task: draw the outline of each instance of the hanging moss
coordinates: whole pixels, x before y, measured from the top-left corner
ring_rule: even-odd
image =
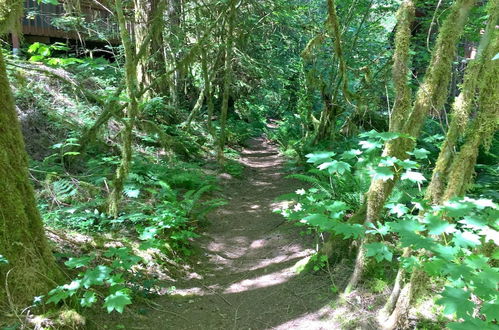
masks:
[[[448,182],[443,196],[443,200],[449,199],[455,196],[459,196],[465,193],[472,178],[480,146],[482,146],[486,149],[490,148],[492,138],[498,126],[497,118],[499,118],[499,78],[499,67],[496,61],[492,60],[493,56],[499,52],[499,32],[495,30],[491,47],[484,56],[486,59],[483,70],[483,77],[479,82],[479,112],[467,131],[465,137],[465,141],[459,152],[454,159],[450,168],[448,178]]]
[[[392,74],[396,95],[395,102],[390,119],[390,123],[389,128],[391,132],[399,132],[403,125],[406,114],[410,109],[411,103],[411,91],[408,83],[410,51],[411,26],[415,15],[415,7],[412,0],[408,0],[403,2],[397,14],[397,29],[395,39],[395,52],[393,58],[394,63],[392,69]]]
[[[435,47],[432,53],[432,57],[422,84],[418,90],[412,111],[404,126],[404,131],[411,136],[418,136],[424,121],[431,108],[441,110],[448,96],[448,87],[450,82],[452,66],[455,56],[457,42],[462,34],[464,25],[467,19],[470,10],[476,0],[457,0],[450,9],[450,13],[442,26],[438,35]]]
[[[492,1],[489,7],[489,19],[486,30],[481,39],[476,58],[469,63],[466,70],[460,95],[455,100],[452,107],[451,120],[446,136],[434,168],[431,181],[426,191],[425,198],[432,203],[441,203],[441,198],[446,185],[449,168],[453,160],[458,139],[465,130],[468,123],[468,119],[475,100],[476,90],[480,80],[487,76],[485,65],[487,57],[483,54],[490,54],[490,50],[491,40],[494,36],[497,22],[499,21],[499,1]]]
[[[116,171],[115,177],[113,181],[113,188],[110,194],[108,204],[108,213],[117,218],[119,211],[119,206],[122,196],[124,184],[129,172],[132,159],[132,146],[133,130],[138,112],[138,88],[136,58],[136,51],[127,28],[121,0],[116,0],[115,4],[121,38],[125,52],[125,71],[127,92],[129,101],[124,122],[125,129],[122,131],[121,162]]]

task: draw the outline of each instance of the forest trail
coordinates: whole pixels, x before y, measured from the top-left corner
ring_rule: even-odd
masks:
[[[203,255],[193,268],[190,275],[170,284],[177,289],[170,295],[154,300],[158,308],[141,313],[124,315],[118,321],[128,329],[329,329],[336,328],[331,320],[331,309],[328,304],[333,298],[330,279],[326,274],[297,274],[295,264],[314,253],[310,236],[300,235],[301,229],[285,222],[282,216],[272,211],[279,205],[274,201],[278,196],[299,189],[303,184],[286,178],[283,169],[284,159],[279,155],[276,147],[268,143],[264,137],[250,139],[248,147],[243,150],[241,161],[246,168],[241,179],[228,179],[222,186],[223,192],[229,203],[209,215],[210,224],[196,243]]]

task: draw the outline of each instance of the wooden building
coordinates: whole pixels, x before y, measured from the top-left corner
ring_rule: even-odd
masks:
[[[84,23],[98,25],[100,31],[110,31],[111,35],[117,31],[112,17],[112,13],[103,5],[99,5],[97,2],[81,0],[79,2],[79,8],[74,8],[71,1],[63,0],[59,0],[59,4],[55,5],[46,3],[40,3],[36,0],[24,0],[25,13],[22,19],[22,30],[23,38],[28,42],[33,42],[37,41],[47,43],[64,40],[72,41],[91,40],[97,41],[99,39],[94,35],[92,35],[92,30],[83,28],[77,31],[68,24],[63,23],[65,17],[69,23],[71,18],[83,20]],[[16,34],[12,34],[12,46],[15,49],[20,47],[19,38]]]

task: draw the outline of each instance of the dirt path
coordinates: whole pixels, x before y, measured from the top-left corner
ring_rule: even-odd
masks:
[[[229,199],[229,204],[212,213],[209,218],[211,224],[196,244],[205,253],[188,277],[171,284],[177,288],[172,295],[157,299],[158,309],[126,316],[120,320],[126,329],[337,329],[330,319],[331,308],[327,305],[333,297],[329,290],[331,283],[325,274],[316,275],[312,274],[298,275],[294,268],[296,263],[313,253],[313,244],[308,236],[300,235],[301,229],[284,222],[281,216],[272,212],[278,206],[274,198],[298,189],[302,184],[284,178],[282,158],[275,147],[267,143],[264,138],[250,140],[249,147],[243,150],[241,161],[246,167],[243,179],[228,179],[223,186],[224,196]]]

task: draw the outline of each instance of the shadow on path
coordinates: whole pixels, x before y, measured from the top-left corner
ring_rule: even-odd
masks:
[[[335,297],[328,288],[332,285],[327,275],[297,274],[295,264],[313,253],[310,237],[300,235],[300,229],[284,222],[282,217],[272,211],[280,205],[273,201],[280,195],[292,192],[303,185],[298,182],[284,178],[283,169],[283,160],[275,147],[267,143],[264,137],[250,140],[249,147],[243,151],[241,161],[246,168],[242,179],[228,180],[223,187],[224,194],[229,200],[229,204],[212,213],[209,218],[211,224],[196,244],[204,254],[189,276],[167,284],[176,287],[172,295],[156,299],[157,309],[144,309],[144,313],[132,312],[117,319],[115,324],[122,324],[127,329],[335,329],[339,328],[331,320],[332,309],[327,305]]]

